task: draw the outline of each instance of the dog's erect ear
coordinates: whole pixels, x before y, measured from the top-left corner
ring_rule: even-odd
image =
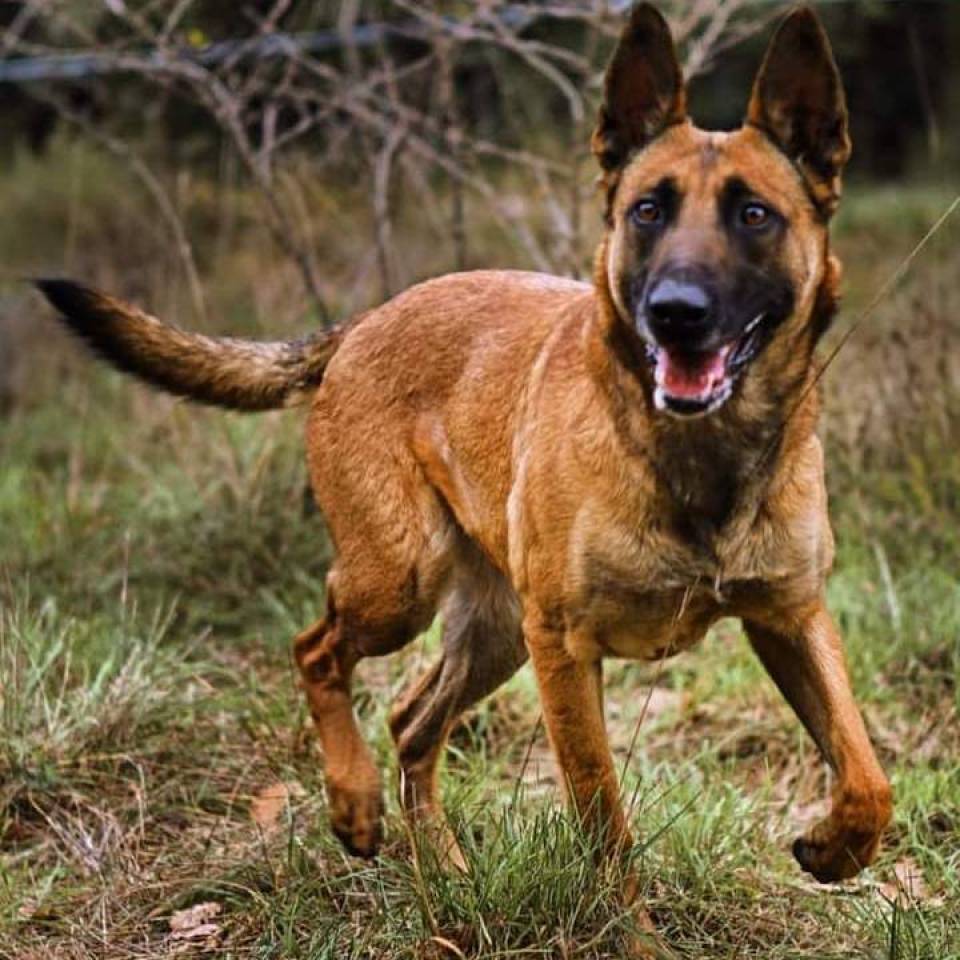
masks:
[[[827,216],[833,213],[840,196],[840,175],[851,153],[844,90],[828,39],[816,14],[807,6],[790,12],[781,23],[772,39],[755,82],[747,113],[747,122],[763,130],[801,171],[819,209]]]
[[[632,151],[647,144],[667,127],[683,121],[686,116],[686,100],[682,74],[668,26],[661,14],[651,4],[641,3],[633,7],[605,75],[604,96],[592,142],[592,150],[603,170],[609,173],[622,167]]]

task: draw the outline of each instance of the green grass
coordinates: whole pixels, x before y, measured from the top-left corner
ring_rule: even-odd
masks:
[[[320,518],[306,508],[298,415],[246,418],[203,411],[159,397],[101,369],[56,341],[46,350],[30,339],[31,373],[0,429],[0,958],[162,957],[182,949],[217,949],[217,956],[270,958],[617,957],[629,921],[610,894],[618,879],[595,868],[590,845],[562,811],[528,669],[471,715],[454,734],[443,781],[447,805],[472,869],[467,876],[445,874],[400,822],[386,717],[390,702],[437,645],[436,629],[398,657],[364,663],[356,698],[363,725],[384,765],[390,806],[385,854],[373,864],[348,859],[326,830],[321,767],[288,653],[291,635],[321,613],[329,548]],[[856,881],[829,889],[810,882],[791,860],[788,847],[830,786],[817,755],[732,624],[721,625],[701,648],[667,664],[646,707],[655,669],[613,662],[607,669],[611,736],[623,765],[638,718],[647,715],[623,782],[639,838],[636,859],[656,924],[683,958],[954,960],[960,957],[960,381],[953,358],[960,353],[959,225],[954,224],[845,350],[828,378],[826,436],[838,556],[829,598],[847,642],[856,693],[897,796],[896,820],[881,860]],[[853,197],[838,239],[859,304],[896,265],[937,205],[925,192]],[[171,940],[175,911],[210,902],[220,905],[206,938]],[[259,827],[250,810],[263,789],[290,784],[290,801],[274,823]],[[895,903],[897,865],[920,871],[924,889]]]

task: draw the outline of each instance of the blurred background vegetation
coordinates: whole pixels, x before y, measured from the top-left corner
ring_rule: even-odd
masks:
[[[284,261],[289,274],[277,312],[285,319],[311,311],[334,318],[367,306],[422,277],[451,269],[500,263],[581,274],[587,270],[597,231],[588,140],[603,68],[624,2],[527,3],[305,2],[194,0],[183,3],[7,2],[0,4],[6,59],[0,72],[4,185],[32,209],[0,243],[4,271],[56,269],[100,280],[107,263],[124,278],[123,287],[164,309],[201,314],[225,283],[223,258],[254,248]],[[846,79],[855,145],[851,183],[946,182],[960,164],[960,84],[955,50],[960,49],[960,7],[953,3],[854,0],[819,4]],[[756,0],[675,0],[667,4],[692,86],[693,113],[705,127],[737,126],[770,24],[784,5]],[[102,257],[102,245],[113,241],[118,255]]]
[[[352,863],[326,836],[320,770],[289,660],[289,637],[321,612],[328,550],[321,520],[307,503],[297,414],[244,418],[180,404],[103,370],[66,339],[22,278],[63,273],[119,293],[184,326],[231,334],[286,336],[346,317],[425,277],[455,269],[504,265],[586,276],[601,224],[588,141],[603,67],[625,5],[588,0],[536,3],[56,0],[0,4],[0,889],[0,958],[163,956],[187,946],[260,957],[617,956],[618,917],[556,797],[530,676],[524,672],[456,731],[446,781],[447,798],[475,869],[471,879],[411,869],[405,832],[392,816],[387,856],[375,866]],[[659,924],[685,957],[950,959],[960,957],[960,225],[949,219],[904,272],[897,270],[960,190],[960,3],[836,0],[819,4],[847,84],[855,150],[833,236],[845,268],[845,304],[828,345],[871,309],[826,376],[823,431],[839,553],[829,599],[848,639],[854,684],[898,797],[897,820],[881,863],[835,895],[806,882],[786,855],[790,837],[812,817],[828,785],[820,760],[730,624],[658,674],[640,665],[610,665],[610,726],[637,810],[647,894]],[[666,4],[691,81],[693,115],[704,127],[736,126],[772,23],[785,5],[747,0],[677,0]],[[387,704],[436,646],[435,630],[397,658],[365,665],[357,705],[388,770]],[[215,903],[208,931],[179,937],[171,920],[180,908]],[[628,745],[641,714],[645,728],[627,765]]]

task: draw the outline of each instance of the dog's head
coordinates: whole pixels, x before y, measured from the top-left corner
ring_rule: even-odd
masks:
[[[687,118],[683,78],[666,21],[651,5],[639,4],[633,10],[606,73],[604,97],[592,142],[607,193],[607,235],[597,271],[620,320],[643,345],[646,379],[656,408],[678,416],[712,413],[751,383],[769,383],[806,363],[832,309],[838,268],[828,253],[827,224],[839,201],[841,171],[850,154],[844,93],[828,40],[814,12],[803,7],[787,15],[774,35],[756,79],[743,126],[730,134],[698,130]]]

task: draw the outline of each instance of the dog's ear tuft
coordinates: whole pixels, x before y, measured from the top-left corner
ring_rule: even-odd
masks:
[[[755,82],[747,112],[747,123],[762,129],[795,164],[803,175],[818,208],[827,216],[833,213],[839,200],[841,172],[851,153],[846,105],[842,83],[826,34],[816,14],[808,7],[800,7],[789,13],[781,23],[771,41]]]
[[[654,6],[641,2],[633,7],[605,74],[604,95],[592,141],[592,150],[605,174],[614,172],[624,165],[632,151],[647,144],[667,127],[683,121],[686,116],[686,100],[682,74],[667,22]]]

